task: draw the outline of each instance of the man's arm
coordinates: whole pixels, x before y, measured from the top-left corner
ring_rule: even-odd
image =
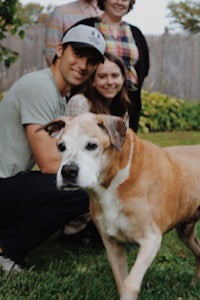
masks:
[[[60,165],[61,160],[60,155],[57,149],[56,144],[56,140],[48,135],[48,133],[43,130],[36,132],[36,130],[42,125],[38,124],[28,124],[30,125],[26,125],[26,131],[29,142],[36,162],[40,169],[42,173],[54,174],[57,172]]]

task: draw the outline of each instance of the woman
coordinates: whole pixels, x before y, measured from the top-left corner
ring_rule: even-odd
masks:
[[[128,97],[126,89],[126,74],[125,67],[121,59],[117,56],[110,53],[104,53],[104,59],[105,57],[104,63],[100,63],[93,74],[87,85],[83,88],[82,93],[77,94],[72,97],[69,101],[66,108],[66,115],[71,115],[75,116],[85,112],[90,111],[94,113],[101,113],[110,114],[122,117],[129,113],[131,109],[131,103]]]
[[[89,25],[97,28],[105,36],[107,47],[107,51],[121,57],[127,69],[127,89],[129,98],[132,104],[132,108],[130,117],[129,125],[136,133],[138,129],[139,119],[141,108],[141,90],[145,76],[147,76],[149,68],[149,53],[146,41],[142,33],[137,27],[133,26],[122,20],[122,19],[133,7],[135,0],[98,0],[98,5],[100,9],[104,11],[103,15],[101,17],[89,18],[83,20],[78,23]]]

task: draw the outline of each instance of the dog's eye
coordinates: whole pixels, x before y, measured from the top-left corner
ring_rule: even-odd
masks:
[[[66,147],[64,143],[61,143],[57,145],[57,147],[59,151],[60,152],[64,152],[66,149]]]
[[[95,143],[88,143],[85,148],[86,150],[93,151],[97,148],[97,144]]]

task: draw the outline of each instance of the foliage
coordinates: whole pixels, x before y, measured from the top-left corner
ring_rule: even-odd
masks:
[[[195,33],[200,31],[200,4],[199,0],[186,0],[178,2],[171,1],[167,6],[170,11],[170,15],[172,19],[174,24],[179,24],[181,27],[183,29],[190,32]]]
[[[0,102],[2,100],[5,94],[5,92],[1,93],[0,94]]]
[[[20,4],[22,3],[18,3],[17,8],[16,15],[22,20],[23,24],[29,24],[36,23],[38,20],[39,16],[43,10],[44,8],[43,6],[39,4],[33,3],[29,3],[25,5]]]
[[[20,38],[24,38],[24,31],[22,28],[22,23],[20,19],[16,16],[17,4],[20,2],[17,0],[0,0],[0,41],[6,38],[8,32],[9,33],[14,36],[17,32]],[[6,67],[9,67],[11,63],[14,63],[18,57],[18,53],[0,43],[0,62],[3,61]]]
[[[140,119],[139,128],[140,132],[172,131],[196,130],[200,130],[200,103],[196,103],[182,100],[174,97],[170,97],[166,95],[158,93],[150,93],[146,91],[142,91],[142,110]]]
[[[24,25],[28,25],[36,22],[41,23],[45,23],[48,15],[47,13],[42,13],[44,8],[42,5],[34,3],[29,3],[23,6],[18,0],[0,0],[0,41],[6,38],[8,34],[14,35],[18,33],[18,36],[23,40],[25,33],[24,29]],[[3,61],[6,67],[10,67],[11,63],[14,63],[17,59],[19,55],[16,51],[7,47],[0,42],[0,62]],[[53,8],[50,4],[46,9],[46,12],[48,12]]]

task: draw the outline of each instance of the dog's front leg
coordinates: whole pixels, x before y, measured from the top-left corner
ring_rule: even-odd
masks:
[[[127,258],[126,251],[124,245],[113,238],[111,238],[107,236],[102,235],[103,242],[107,252],[107,256],[110,263],[115,280],[119,294],[121,295],[124,281],[128,274]]]
[[[139,297],[138,296],[141,286],[143,278],[148,268],[152,262],[156,255],[160,247],[162,239],[162,234],[157,232],[158,233],[151,233],[151,236],[148,237],[140,241],[139,244],[140,245],[137,257],[135,263],[126,279],[124,280],[124,284],[123,286],[121,295],[120,300],[135,300]]]

